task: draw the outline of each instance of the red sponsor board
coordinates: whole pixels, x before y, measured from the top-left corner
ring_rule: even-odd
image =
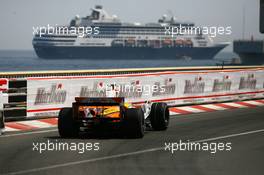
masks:
[[[6,91],[8,87],[8,79],[0,79],[0,91]]]

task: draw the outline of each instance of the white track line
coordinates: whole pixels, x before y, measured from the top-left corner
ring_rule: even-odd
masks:
[[[243,105],[235,103],[236,102],[232,102],[230,103],[224,103],[222,104],[228,105],[233,107],[242,108],[247,108],[248,106]]]
[[[5,126],[4,130],[5,132],[14,131],[19,131],[21,130],[13,128],[6,126]]]
[[[19,133],[7,135],[4,135],[0,136],[0,139],[4,137],[8,137],[19,136],[23,135],[38,134],[45,133],[57,131],[57,129],[51,129],[47,130],[37,131],[27,132]]]
[[[258,100],[264,102],[264,99],[263,99]]]
[[[179,115],[181,113],[175,113],[177,112],[170,111],[170,115]]]
[[[28,121],[16,122],[19,123],[30,126],[38,128],[46,128],[54,126],[55,125],[53,125],[46,123],[36,120],[29,120],[31,121]]]
[[[164,147],[159,147],[155,148],[149,149],[133,152],[120,154],[109,156],[107,156],[96,158],[84,160],[72,162],[70,162],[62,164],[53,165],[39,168],[36,168],[25,170],[3,174],[1,175],[15,175],[31,173],[48,170],[58,168],[76,165],[87,163],[95,162],[100,161],[125,157],[137,155],[146,153],[151,152],[159,151],[164,150]],[[217,137],[210,138],[194,141],[191,142],[198,142],[196,143],[202,142],[206,142],[219,140],[228,138],[232,138],[234,137],[247,135],[257,133],[264,132],[264,129],[259,129],[261,130],[258,130],[243,132],[235,134],[226,135]]]
[[[254,105],[259,106],[263,106],[264,104],[264,103],[259,102],[255,101],[244,101],[245,103]]]
[[[214,105],[215,104],[209,104],[205,105],[201,105],[204,107],[209,108],[213,110],[226,110],[229,108],[226,108]]]
[[[179,107],[177,108],[183,110],[194,113],[198,113],[205,112],[204,110],[200,110],[200,109],[193,108],[190,106],[186,106],[182,107]],[[198,105],[201,106],[203,105]]]
[[[235,134],[233,134],[222,136],[211,138],[201,140],[197,141],[192,141],[195,142],[206,142],[218,140],[229,138],[233,138],[234,137],[247,135],[257,133],[264,132],[264,129],[258,129],[260,130],[256,130],[244,132]]]

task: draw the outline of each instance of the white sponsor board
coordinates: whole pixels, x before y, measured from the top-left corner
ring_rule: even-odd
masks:
[[[1,90],[0,93],[0,113],[3,109],[3,95]]]
[[[27,78],[27,117],[50,116],[57,116],[60,108],[70,106],[76,97],[102,97],[106,96],[106,88],[114,84],[118,95],[125,98],[127,102],[138,103],[142,103],[147,100],[154,101],[161,101],[165,102],[169,105],[190,104],[197,103],[230,101],[228,100],[260,98],[264,96],[264,69],[253,69],[249,70],[234,70],[210,71],[169,72],[138,74],[114,75],[92,76],[68,77],[40,78]]]

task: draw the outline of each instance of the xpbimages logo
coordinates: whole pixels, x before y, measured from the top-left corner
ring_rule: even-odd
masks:
[[[73,142],[58,142],[58,140],[52,141],[48,140],[45,142],[33,142],[32,145],[33,146],[32,150],[40,153],[40,154],[47,151],[74,151],[80,153],[78,154],[82,154],[86,152],[87,151],[99,151],[100,149],[100,143],[94,143],[86,142],[88,143],[80,142],[77,143]]]
[[[67,27],[69,26],[56,26],[58,25],[52,26],[48,24],[47,26],[42,26],[32,27],[33,31],[33,35],[37,35],[40,37],[41,37],[48,34],[49,35],[76,35],[79,37],[83,37],[91,35],[97,35],[100,33],[99,29],[101,28],[97,27],[93,27],[89,26],[85,27],[81,26],[77,27],[73,26]]]
[[[165,35],[169,35],[172,37],[182,35],[200,35],[198,34],[208,35],[213,38],[217,36],[218,35],[231,35],[232,33],[232,27],[230,26],[225,27],[221,26],[215,27],[217,26],[206,26],[202,27],[190,26],[185,26],[181,24],[178,26],[165,26],[164,28],[165,32]]]
[[[171,152],[173,154],[178,151],[202,151],[209,152],[212,154],[223,151],[231,151],[232,147],[232,143],[230,142],[209,142],[211,143],[205,142],[193,142],[189,141],[189,140],[185,142],[181,140],[178,142],[170,143],[166,142],[165,145],[164,150],[167,151]]]

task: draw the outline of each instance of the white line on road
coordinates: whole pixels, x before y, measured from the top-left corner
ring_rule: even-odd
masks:
[[[4,174],[2,175],[17,175],[31,173],[47,170],[64,167],[82,164],[106,160],[118,158],[130,156],[137,155],[145,153],[159,151],[164,149],[164,147],[159,147],[155,148],[149,149],[133,152],[120,154],[110,156],[106,156],[97,158],[90,159],[78,161],[65,163],[64,164],[60,164],[49,166],[38,168],[31,169],[14,172],[12,172]],[[223,136],[216,137],[205,139],[194,141],[191,142],[203,142],[219,140],[229,138],[246,135],[257,133],[264,132],[264,129],[260,129],[260,130],[249,131],[240,133],[227,135]]]
[[[257,130],[245,132],[234,134],[233,134],[222,136],[211,138],[201,140],[197,141],[192,141],[195,142],[205,142],[219,140],[229,138],[240,136],[252,134],[257,133],[264,132],[264,129],[259,129],[261,130]]]
[[[38,131],[34,131],[21,133],[12,134],[8,135],[4,135],[0,136],[0,138],[9,137],[18,136],[23,135],[38,134],[44,133],[57,131],[59,129],[49,129],[47,130],[43,130],[39,131],[38,129]]]

